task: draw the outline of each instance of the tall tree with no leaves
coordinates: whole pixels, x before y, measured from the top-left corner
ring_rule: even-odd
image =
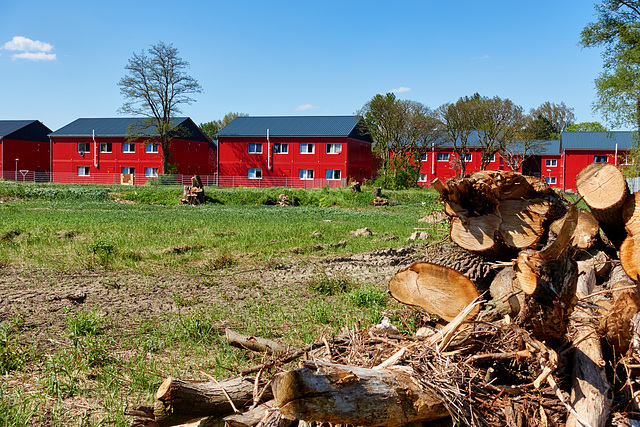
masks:
[[[147,129],[151,129],[150,135],[157,136],[163,153],[163,174],[168,172],[170,154],[169,150],[173,136],[179,132],[173,119],[177,114],[181,113],[180,107],[195,102],[191,95],[202,92],[201,86],[194,78],[186,74],[185,70],[189,67],[189,63],[180,58],[178,50],[173,45],[160,42],[138,54],[134,53],[125,67],[128,74],[119,81],[118,85],[125,101],[120,111],[126,114],[131,114],[145,117],[135,129],[131,128],[129,132],[134,137]]]
[[[569,126],[575,123],[575,118],[574,109],[566,106],[564,102],[557,104],[546,101],[538,107],[530,110],[530,114],[536,119],[540,118],[546,121],[552,125],[554,132],[551,134],[549,139],[559,139],[559,134]]]

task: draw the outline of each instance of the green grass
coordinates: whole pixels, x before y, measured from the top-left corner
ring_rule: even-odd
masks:
[[[415,312],[389,299],[383,283],[362,283],[350,276],[328,274],[330,267],[316,267],[316,258],[347,255],[407,244],[406,240],[420,223],[416,221],[438,206],[432,190],[415,190],[383,193],[392,202],[386,207],[373,207],[370,188],[356,194],[346,190],[238,189],[206,188],[207,204],[200,206],[179,206],[182,187],[143,186],[139,187],[12,183],[0,181],[0,272],[24,278],[27,292],[36,293],[38,286],[50,287],[60,300],[59,309],[48,312],[33,308],[41,323],[34,323],[29,313],[16,312],[0,321],[0,412],[0,426],[53,425],[128,425],[130,418],[123,415],[126,408],[135,404],[152,402],[155,389],[166,375],[187,379],[202,379],[202,371],[220,378],[236,375],[240,369],[262,363],[262,356],[228,346],[224,333],[225,327],[299,346],[356,324],[367,327],[387,315],[403,330],[411,330],[418,322]],[[162,303],[161,310],[148,314],[144,305],[130,313],[95,299],[101,292],[113,302],[150,295]],[[260,279],[263,274],[286,275],[293,264],[310,265],[317,272],[293,285],[263,284]],[[82,305],[63,300],[70,286],[87,283],[92,284]],[[286,194],[297,205],[283,208],[271,204],[279,194]],[[373,236],[353,237],[349,232],[368,226]],[[446,228],[434,224],[431,234],[435,240],[446,235]],[[38,335],[40,347],[29,344]]]

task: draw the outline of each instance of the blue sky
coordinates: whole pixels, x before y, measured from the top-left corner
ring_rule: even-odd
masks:
[[[474,93],[511,99],[527,111],[547,101],[573,106],[578,122],[602,120],[591,108],[595,93],[593,81],[603,69],[599,50],[579,48],[579,34],[586,23],[595,20],[593,2],[581,0],[523,2],[510,0],[408,1],[303,1],[163,1],[26,0],[0,3],[0,119],[38,119],[54,131],[79,117],[117,117],[123,100],[117,85],[132,54],[160,41],[173,44],[190,64],[188,71],[204,88],[194,104],[184,106],[181,113],[198,123],[220,119],[229,111],[255,115],[349,115],[357,111],[376,94],[394,91],[399,98],[418,101],[434,109],[443,104]]]

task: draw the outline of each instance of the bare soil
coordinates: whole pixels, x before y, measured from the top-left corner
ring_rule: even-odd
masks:
[[[36,344],[39,353],[46,353],[55,348],[64,337],[65,315],[71,311],[97,309],[101,315],[107,316],[120,328],[133,330],[142,321],[178,311],[183,312],[210,307],[218,302],[240,301],[251,296],[252,291],[276,297],[288,288],[298,286],[315,275],[322,274],[332,277],[345,277],[356,283],[370,283],[385,286],[396,272],[421,258],[424,251],[424,245],[411,245],[403,248],[389,248],[368,253],[337,257],[287,260],[267,266],[238,262],[235,267],[217,270],[200,277],[177,273],[163,273],[152,276],[139,273],[107,270],[74,272],[55,272],[39,269],[24,270],[9,266],[0,269],[0,322],[8,321],[18,316],[24,319],[23,339],[29,344]],[[176,294],[194,303],[183,307],[176,303]],[[239,283],[248,284],[243,288]]]

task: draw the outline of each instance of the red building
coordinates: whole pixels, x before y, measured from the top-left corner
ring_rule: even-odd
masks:
[[[555,186],[563,190],[576,190],[576,177],[581,170],[591,163],[598,162],[607,162],[622,167],[630,163],[628,159],[629,151],[637,145],[638,134],[634,132],[622,131],[613,131],[609,132],[562,132],[560,148],[561,162],[563,170],[562,180]]]
[[[151,130],[138,132],[139,136],[132,139],[131,128],[143,122],[141,118],[80,118],[50,134],[52,149],[53,181],[60,182],[117,184],[124,183],[144,184],[147,180],[170,172],[162,170],[162,148]],[[169,171],[174,174],[212,176],[216,173],[216,159],[215,146],[203,132],[188,118],[174,118],[176,125],[170,148],[169,163],[176,169]]]
[[[36,120],[0,120],[0,178],[7,180],[48,182],[48,175],[51,170],[50,145],[48,134],[52,131],[40,122]]]
[[[301,116],[255,117],[247,116],[236,118],[218,133],[219,171],[219,186],[280,186],[310,188],[316,188],[324,186],[337,187],[342,186],[350,179],[361,182],[365,179],[371,179],[372,158],[371,153],[372,140],[363,121],[355,116]]]

